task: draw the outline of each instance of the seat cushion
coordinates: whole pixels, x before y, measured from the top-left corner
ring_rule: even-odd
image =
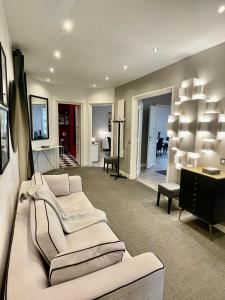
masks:
[[[117,237],[107,223],[99,223],[70,234],[65,235],[66,240],[70,249],[78,250],[90,247],[93,245],[95,245],[103,243],[119,241],[118,237]],[[131,258],[131,256],[128,251],[126,251],[123,256],[123,261]]]
[[[163,183],[158,185],[158,192],[161,193],[166,196],[170,198],[172,197],[179,196],[180,186],[180,185],[173,183],[167,182],[169,183]]]
[[[30,202],[30,216],[31,234],[33,241],[41,255],[46,261],[49,265],[52,259],[61,252],[68,249],[67,243],[62,229],[61,224],[55,212],[52,208],[46,201],[42,200],[34,200]]]
[[[44,177],[47,183],[49,188],[53,194],[57,197],[58,196],[65,196],[70,194],[70,188],[69,175],[67,174],[61,174],[59,175],[44,175]]]
[[[94,209],[93,205],[91,203],[83,192],[78,192],[76,193],[71,193],[70,195],[66,196],[57,197],[56,199],[58,203],[66,213],[71,214],[77,210],[81,210]]]
[[[62,253],[56,256],[51,262],[50,272],[49,277],[49,281],[51,285],[55,285],[83,276],[107,267],[122,261],[122,258],[125,251],[125,246],[123,242],[117,241],[116,242],[106,243],[97,244],[87,248],[74,251],[73,249],[68,252]]]
[[[111,229],[106,223],[99,223],[88,227],[76,232],[66,235],[65,235],[69,248],[74,249],[86,248],[92,245],[101,243],[110,242],[114,242],[119,240],[112,230]]]

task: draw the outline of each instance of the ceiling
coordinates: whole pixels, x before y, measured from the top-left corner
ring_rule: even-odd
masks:
[[[225,41],[225,14],[218,15],[217,9],[221,4],[221,0],[102,0],[2,0],[5,10],[12,39],[14,46],[21,48],[25,56],[25,70],[36,78],[44,81],[49,77],[51,83],[82,88],[90,88],[95,83],[97,88],[116,87],[182,59]],[[73,32],[67,33],[62,29],[62,24],[65,19],[71,19],[74,23]],[[53,57],[53,53],[56,49],[62,52],[62,58],[57,60]],[[50,66],[55,68],[54,75],[49,72]],[[153,47],[159,47],[159,52],[152,52]],[[124,70],[122,65],[127,65],[128,69]],[[105,80],[105,76],[109,76],[109,81]]]

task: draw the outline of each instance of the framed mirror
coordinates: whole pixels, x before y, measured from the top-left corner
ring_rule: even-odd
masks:
[[[49,124],[48,103],[48,99],[46,98],[33,95],[30,95],[30,111],[32,131],[32,140],[38,140],[49,139]]]

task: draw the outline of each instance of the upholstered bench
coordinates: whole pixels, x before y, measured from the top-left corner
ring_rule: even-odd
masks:
[[[104,164],[103,168],[105,171],[105,164],[107,167],[107,174],[108,172],[108,166],[111,165],[112,165],[112,169],[113,171],[114,166],[117,171],[117,166],[118,162],[117,157],[105,157],[104,160]]]
[[[176,198],[179,197],[180,187],[181,186],[175,183],[167,182],[168,183],[163,183],[158,185],[157,205],[158,207],[159,205],[160,199],[160,195],[162,194],[168,197],[168,214],[170,214],[171,206],[172,202],[172,198]]]

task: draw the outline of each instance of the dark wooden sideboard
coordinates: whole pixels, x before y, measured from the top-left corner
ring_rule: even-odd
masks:
[[[204,221],[209,224],[210,228],[210,232],[212,235],[212,225],[214,225],[225,221],[225,173],[221,173],[220,175],[209,175],[202,172],[202,168],[198,167],[196,168],[183,168],[181,171],[180,190],[179,205],[182,210],[186,210]]]

